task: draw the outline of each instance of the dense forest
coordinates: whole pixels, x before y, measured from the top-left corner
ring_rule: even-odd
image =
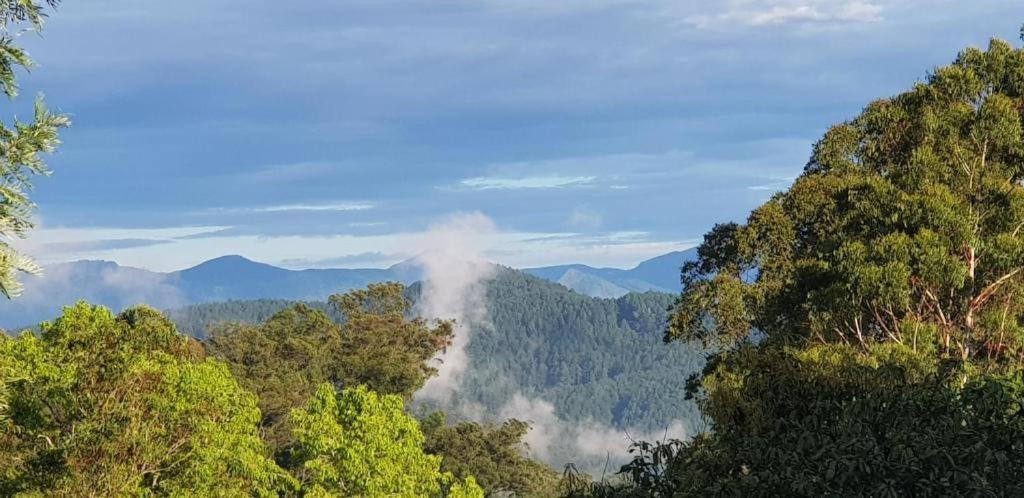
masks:
[[[676,389],[664,388],[701,370],[706,352],[700,347],[679,343],[663,345],[662,335],[674,297],[660,292],[632,293],[617,299],[601,299],[581,295],[553,283],[509,269],[501,269],[486,285],[488,320],[487,326],[476,326],[467,350],[471,360],[469,369],[453,403],[435,408],[451,410],[463,405],[475,405],[494,415],[517,394],[544,400],[553,404],[556,416],[569,423],[595,423],[607,426],[623,445],[611,457],[614,463],[625,457],[625,432],[661,433],[673,425],[689,435],[699,430],[701,420],[695,404]],[[168,311],[167,315],[182,331],[200,338],[223,327],[225,323],[261,323],[294,303],[283,300],[259,300],[201,304]],[[557,466],[571,461],[589,467],[606,462],[608,454],[591,455],[587,466],[568,449],[552,453],[548,459]],[[339,323],[345,316],[325,301],[304,304],[321,311]],[[422,287],[413,284],[406,295],[415,302]]]
[[[17,337],[0,335],[0,494],[7,496],[526,496],[617,497],[712,496],[1022,496],[1024,487],[1024,268],[1024,50],[994,39],[985,50],[969,48],[904,93],[870,103],[859,116],[828,129],[795,183],[752,211],[745,222],[716,224],[681,271],[683,290],[676,298],[651,292],[597,300],[513,271],[501,270],[486,288],[489,323],[476,325],[467,350],[475,361],[452,404],[414,408],[417,393],[444,367],[436,361],[455,345],[460,323],[413,312],[427,287],[382,282],[328,297],[326,303],[232,302],[172,312],[191,335],[183,334],[169,317],[143,304],[117,312],[82,302]],[[539,421],[503,416],[501,408],[515,394],[552,404],[560,421],[582,428],[594,421],[653,430],[678,417],[708,420],[683,439],[636,441],[617,475],[587,475],[571,464],[561,472],[533,459]],[[47,171],[42,156],[58,146],[58,131],[71,123],[38,101],[31,121],[0,128],[0,294],[16,299],[22,277],[39,267],[9,243],[32,228],[31,179]],[[40,29],[54,1],[0,0],[0,21],[7,30]],[[0,37],[0,88],[12,99],[17,93],[15,70],[32,64],[13,36]],[[469,404],[499,417],[478,422],[464,417]]]

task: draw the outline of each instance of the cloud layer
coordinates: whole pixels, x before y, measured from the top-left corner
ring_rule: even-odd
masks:
[[[1020,6],[1008,0],[959,3],[940,0],[741,0],[670,2],[650,0],[496,0],[289,2],[287,10],[268,0],[177,1],[143,5],[131,0],[63,3],[41,37],[22,37],[41,66],[23,78],[23,96],[44,90],[51,104],[73,114],[75,123],[52,161],[55,176],[40,180],[36,194],[46,226],[143,230],[201,226],[226,227],[215,239],[224,252],[282,251],[271,260],[313,260],[394,249],[360,243],[323,255],[329,238],[402,237],[423,231],[444,212],[481,210],[509,232],[543,234],[574,232],[596,239],[615,232],[644,232],[646,244],[668,244],[698,238],[715,222],[740,219],[770,192],[754,188],[798,175],[815,140],[831,124],[853,117],[866,102],[908,88],[935,66],[948,63],[962,46],[984,44],[990,35],[1016,38]],[[101,250],[97,236],[88,254],[152,267],[171,266],[163,258],[196,261],[207,255],[209,241],[167,244],[148,251]],[[19,115],[28,113],[29,98],[14,104]]]

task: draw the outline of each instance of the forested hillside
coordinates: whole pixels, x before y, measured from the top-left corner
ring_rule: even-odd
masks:
[[[553,402],[558,416],[570,422],[591,421],[622,429],[659,431],[680,420],[688,430],[696,426],[699,416],[694,403],[684,399],[682,390],[666,388],[700,370],[704,361],[703,349],[680,343],[665,345],[661,341],[673,295],[653,292],[632,293],[617,299],[603,299],[580,295],[562,286],[506,268],[487,284],[487,307],[490,326],[475,327],[467,350],[472,362],[455,402],[477,404],[494,414],[516,393]],[[185,332],[202,338],[211,327],[223,322],[261,322],[293,303],[283,300],[255,300],[204,304],[168,311],[168,315]],[[312,307],[340,316],[325,303],[307,303]],[[414,284],[408,292],[415,301],[420,287]]]

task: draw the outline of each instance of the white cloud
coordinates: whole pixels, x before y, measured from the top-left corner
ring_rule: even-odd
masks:
[[[99,227],[89,228],[41,227],[30,232],[28,239],[12,241],[15,246],[26,253],[43,262],[56,262],[80,259],[92,259],[123,250],[143,250],[160,253],[156,246],[168,247],[183,238],[217,232],[229,228],[222,226],[201,226],[195,227],[139,228],[107,228]]]
[[[228,207],[214,208],[203,210],[202,213],[207,214],[238,214],[292,212],[307,211],[315,212],[326,211],[361,211],[373,209],[377,206],[373,203],[367,202],[335,202],[337,203],[315,204],[290,204],[266,206],[246,207]]]
[[[595,421],[569,422],[559,417],[553,404],[543,399],[527,397],[521,393],[515,393],[498,412],[498,420],[513,418],[527,422],[532,426],[524,439],[527,445],[530,455],[556,466],[565,465],[567,457],[589,459],[598,458],[605,459],[617,466],[623,464],[627,458],[626,450],[633,441],[663,441],[669,439],[685,439],[690,437],[682,420],[674,420],[665,430],[648,432],[631,429],[615,428]],[[585,469],[592,472],[601,469]]]
[[[785,190],[792,184],[796,177],[791,177],[789,178],[783,178],[771,179],[772,181],[760,184],[747,186],[747,190],[758,191],[776,192]]]
[[[28,241],[20,241],[19,247],[46,263],[90,259],[110,260],[125,265],[160,271],[173,271],[189,267],[203,261],[228,254],[238,254],[257,261],[295,266],[301,262],[335,262],[330,266],[384,266],[419,255],[426,230],[368,234],[298,235],[238,235],[223,231],[230,227],[184,227],[153,229],[86,228],[82,229],[44,228],[34,231]],[[513,267],[535,267],[569,262],[627,268],[645,259],[692,246],[692,243],[654,239],[649,233],[637,231],[614,231],[599,233],[569,233],[496,230],[479,237],[480,251],[487,260]],[[367,260],[343,262],[336,259],[348,255],[378,254],[388,255],[376,261]],[[125,244],[124,240],[159,240],[165,243],[144,245]]]
[[[597,178],[593,176],[570,176],[548,175],[546,176],[535,176],[519,178],[487,177],[478,177],[466,179],[459,182],[459,187],[475,190],[490,190],[494,189],[509,190],[532,189],[548,189],[587,185],[593,183]]]
[[[831,0],[774,0],[766,2],[752,2],[747,0],[707,3],[717,7],[715,11],[704,13],[695,13],[684,18],[687,23],[700,28],[741,25],[750,26],[773,26],[793,24],[847,24],[879,22],[883,20],[883,7],[875,2]]]

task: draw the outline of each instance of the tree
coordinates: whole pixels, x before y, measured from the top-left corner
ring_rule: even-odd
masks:
[[[32,189],[31,175],[44,175],[50,173],[40,154],[53,152],[59,144],[58,131],[71,124],[67,116],[50,113],[40,96],[36,99],[33,121],[27,123],[15,120],[13,124],[0,123],[0,294],[12,299],[20,294],[22,287],[17,278],[19,273],[38,274],[41,270],[30,258],[20,253],[9,244],[11,239],[24,237],[34,224],[30,217],[34,206],[27,193]],[[34,63],[23,49],[14,44],[15,38],[10,32],[27,25],[31,29],[41,31],[45,17],[44,5],[56,6],[58,0],[46,0],[45,4],[32,0],[0,0],[0,28],[4,34],[0,36],[0,87],[10,100],[17,96],[18,90],[15,72],[17,68],[30,69]]]
[[[441,470],[460,478],[474,477],[482,488],[491,494],[531,497],[554,496],[560,482],[559,474],[542,463],[523,456],[524,438],[530,428],[526,422],[511,419],[500,425],[483,424],[472,422],[462,422],[448,426],[442,413],[438,412],[423,420],[422,425],[426,440],[424,448],[427,453],[442,457]]]
[[[1020,496],[1024,488],[1019,480],[1005,478],[1024,472],[1024,452],[1019,439],[1024,430],[1019,414],[1024,398],[1024,379],[1019,373],[976,375],[961,386],[961,370],[936,362],[933,354],[895,343],[874,343],[866,350],[841,344],[817,345],[804,349],[746,347],[725,356],[704,383],[708,397],[705,406],[716,430],[685,446],[672,463],[669,478],[673,494],[687,496],[726,495],[816,496]]]
[[[423,452],[424,437],[415,419],[404,413],[402,398],[395,395],[379,395],[362,386],[346,389],[338,394],[330,384],[322,384],[304,409],[298,409],[292,412],[296,442],[293,460],[306,496],[450,496],[483,497],[483,493],[471,476],[462,481],[440,471],[440,458]]]
[[[407,399],[425,383],[426,379],[438,373],[430,360],[451,343],[453,330],[451,321],[431,321],[421,318],[407,318],[412,312],[412,302],[404,296],[405,287],[398,282],[370,284],[367,288],[330,296],[329,300],[343,315],[341,342],[342,357],[339,364],[347,385],[365,385],[372,390],[381,393],[398,394]]]
[[[714,430],[682,448],[669,471],[674,493],[685,495],[999,495],[1020,495],[1024,490],[1010,476],[1024,471],[1024,447],[1020,446],[1024,340],[1024,150],[1020,109],[1024,109],[1024,51],[994,39],[986,51],[970,48],[908,92],[869,104],[857,118],[831,128],[814,148],[810,161],[792,187],[753,211],[745,224],[720,224],[706,235],[697,260],[683,266],[684,291],[676,304],[666,340],[697,339],[722,348],[704,370],[700,403]]]
[[[343,323],[336,323],[323,312],[301,303],[280,311],[263,324],[226,324],[214,330],[204,345],[210,354],[227,362],[242,385],[258,394],[269,441],[283,457],[292,439],[288,416],[292,408],[302,406],[322,382],[327,382],[339,388],[361,385],[381,394],[396,394],[407,399],[436,371],[428,362],[451,338],[452,330],[449,322],[432,323],[418,318],[405,318],[412,305],[403,297],[403,285],[395,283],[372,284],[367,288],[330,298],[342,313]]]
[[[207,494],[272,496],[295,488],[296,482],[269,458],[269,450],[258,435],[259,414],[255,396],[241,388],[223,363],[203,358],[201,347],[178,333],[157,311],[143,307],[130,309],[116,316],[106,309],[81,303],[67,309],[56,321],[43,324],[41,337],[27,333],[17,339],[0,338],[0,494],[37,493],[52,495],[76,495],[87,489],[97,495],[158,495]]]
[[[684,266],[685,290],[667,338],[717,338],[733,344],[755,328],[772,341],[865,344],[871,340],[913,344],[922,327],[934,327],[940,338],[942,354],[968,359],[1009,359],[1021,354],[1024,312],[1024,158],[1020,110],[1024,102],[1024,52],[995,39],[986,51],[966,49],[953,65],[939,69],[909,92],[870,104],[858,118],[831,128],[817,144],[804,172],[789,189],[754,211],[744,225],[719,225],[704,240],[698,260]]]

